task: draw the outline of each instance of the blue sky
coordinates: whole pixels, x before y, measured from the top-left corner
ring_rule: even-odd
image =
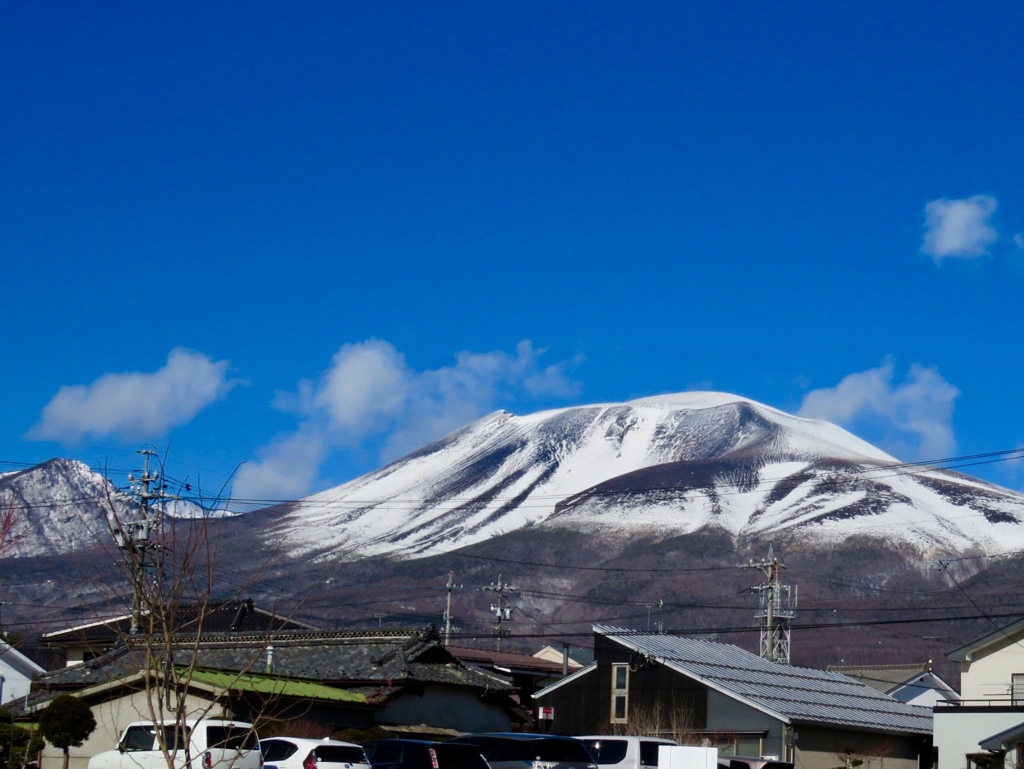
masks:
[[[109,467],[114,477],[138,465],[135,449],[148,446],[167,456],[169,473],[215,491],[235,472],[237,495],[246,499],[287,499],[355,477],[492,409],[531,410],[696,389],[720,390],[841,424],[904,460],[933,459],[1024,447],[1019,297],[1024,281],[1023,5],[1016,3],[633,3],[505,3],[91,3],[9,3],[0,8],[0,249],[4,362],[0,370],[0,472],[61,455]],[[1024,489],[1024,468],[1007,460],[966,470],[1011,488]]]

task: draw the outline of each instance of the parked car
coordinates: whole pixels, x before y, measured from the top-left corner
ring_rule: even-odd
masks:
[[[261,769],[263,762],[254,725],[248,723],[215,719],[197,719],[178,723],[171,721],[142,721],[129,724],[120,737],[117,749],[100,753],[90,758],[87,769],[169,769],[162,746],[173,756],[174,767],[184,769],[188,764],[186,759],[191,759],[191,766],[204,769]]]
[[[484,733],[466,735],[449,740],[449,744],[466,744],[478,747],[492,769],[523,769],[531,766],[535,769],[598,769],[586,746],[580,740],[570,737],[525,733]]]
[[[658,765],[658,749],[660,745],[676,746],[676,742],[668,739],[649,737],[601,735],[589,735],[578,737],[587,747],[594,759],[601,769],[655,769]]]
[[[719,755],[718,764],[719,769],[793,769],[793,762],[788,762],[780,761],[775,758],[763,757],[725,756]]]
[[[364,743],[364,747],[372,769],[491,769],[476,746],[409,739],[381,739]]]
[[[356,744],[336,740],[282,737],[260,739],[259,745],[263,755],[265,769],[369,769],[369,763],[362,747]]]

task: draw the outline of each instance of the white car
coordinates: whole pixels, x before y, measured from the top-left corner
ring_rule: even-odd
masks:
[[[592,754],[600,769],[658,769],[658,751],[660,746],[676,746],[676,742],[669,739],[649,737],[602,735],[589,735],[576,737],[585,744]]]
[[[362,747],[356,744],[336,740],[287,737],[274,737],[261,740],[259,744],[263,755],[264,769],[370,769],[367,759]]]
[[[88,769],[168,769],[168,755],[175,769],[187,769],[194,767],[204,769],[261,769],[262,760],[257,741],[257,734],[252,724],[218,719],[190,719],[182,722],[168,721],[142,721],[128,724],[119,740],[117,749],[99,753],[88,760]]]

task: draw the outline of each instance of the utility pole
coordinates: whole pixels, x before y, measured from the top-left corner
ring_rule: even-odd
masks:
[[[490,605],[490,611],[496,615],[497,622],[491,633],[497,636],[497,650],[501,652],[501,640],[504,635],[508,635],[511,631],[502,624],[512,621],[512,608],[506,605],[505,592],[516,590],[503,581],[500,573],[497,584],[493,583],[483,589],[497,593],[497,602]]]
[[[154,540],[159,521],[151,512],[151,502],[164,496],[159,486],[154,492],[150,486],[159,480],[159,473],[150,473],[150,457],[155,456],[155,452],[148,450],[138,451],[144,458],[144,468],[140,478],[129,475],[131,489],[139,499],[139,505],[135,519],[123,526],[119,521],[113,534],[118,547],[125,552],[129,563],[133,594],[130,631],[131,635],[139,635],[141,628],[143,582],[147,565],[147,552],[158,544]]]
[[[444,623],[444,647],[450,646],[452,610],[452,601],[453,591],[457,589],[462,589],[462,585],[455,585],[453,579],[453,572],[450,572],[446,587],[447,593],[446,606],[443,619]]]
[[[797,593],[796,588],[779,583],[779,570],[786,567],[774,554],[771,544],[767,560],[759,562],[750,561],[746,567],[759,569],[765,576],[767,583],[750,588],[759,595],[759,610],[755,615],[760,627],[760,656],[769,661],[790,665],[791,637],[791,623],[795,615]]]

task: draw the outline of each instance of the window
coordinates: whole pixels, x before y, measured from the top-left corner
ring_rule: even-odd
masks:
[[[366,763],[366,757],[361,747],[352,746],[320,745],[314,748],[313,752],[317,762],[347,763],[352,764]]]
[[[1017,705],[1024,704],[1024,674],[1012,674],[1011,689],[1012,704]]]
[[[612,664],[611,723],[626,723],[628,719],[628,689],[629,669],[627,664],[623,663]]]
[[[256,733],[252,728],[227,725],[220,726],[208,725],[207,730],[207,746],[213,748],[219,748],[237,751],[259,749]]]
[[[660,746],[665,745],[670,743],[657,742],[648,740],[644,740],[640,742],[640,763],[642,766],[655,767],[659,765],[658,759]]]
[[[270,762],[282,761],[294,754],[298,749],[296,745],[284,740],[269,739],[259,742],[263,755],[265,761]]]
[[[584,741],[595,761],[599,764],[617,764],[625,759],[628,747],[628,742],[623,739],[601,738],[603,739],[589,739]]]
[[[133,725],[128,728],[121,740],[121,745],[126,752],[139,751],[150,751],[154,749],[156,735],[155,728],[151,726],[139,725]]]

